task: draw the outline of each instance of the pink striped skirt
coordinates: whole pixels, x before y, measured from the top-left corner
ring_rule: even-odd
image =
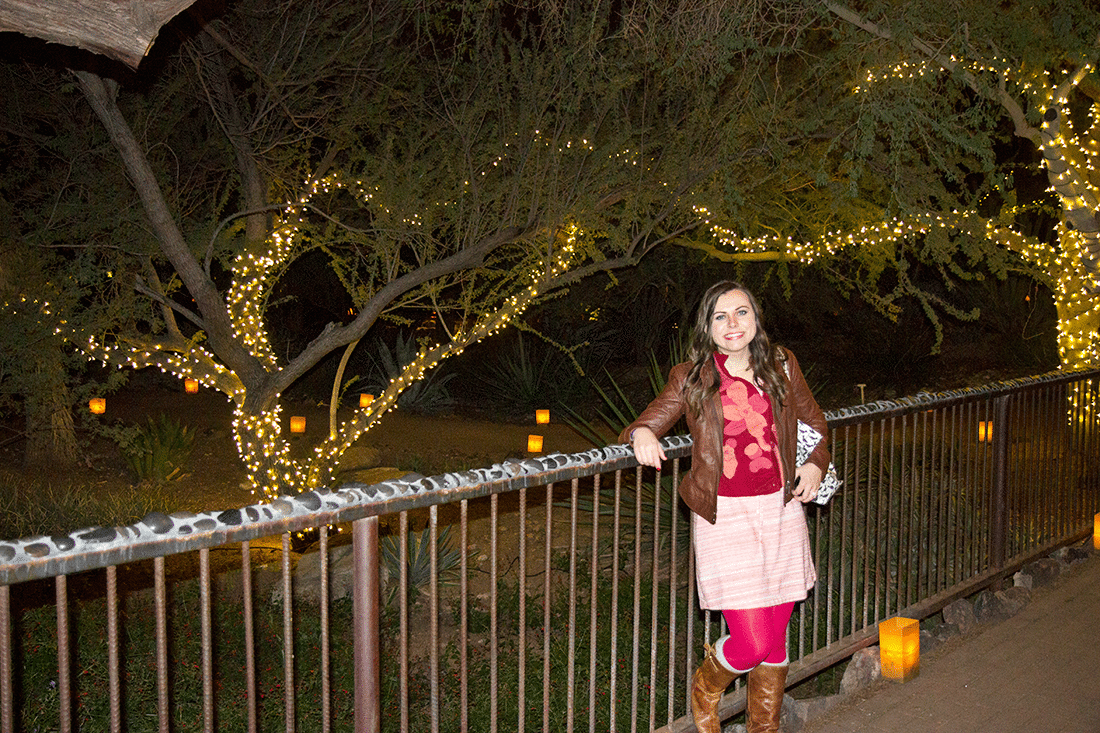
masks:
[[[693,531],[698,595],[701,609],[718,610],[761,608],[804,599],[816,581],[803,506],[797,499],[784,505],[781,491],[766,495],[749,497],[717,497],[717,520],[714,525],[693,514]]]

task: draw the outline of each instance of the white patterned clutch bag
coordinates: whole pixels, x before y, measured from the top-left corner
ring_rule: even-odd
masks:
[[[799,420],[797,425],[798,429],[796,452],[796,465],[801,465],[807,461],[809,456],[822,438],[821,434],[809,424]],[[812,502],[821,505],[825,505],[840,487],[841,483],[836,473],[835,466],[830,462],[817,493]]]

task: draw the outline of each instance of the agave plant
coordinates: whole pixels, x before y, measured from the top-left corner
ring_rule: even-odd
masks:
[[[138,429],[132,439],[119,445],[127,462],[139,480],[155,483],[166,483],[178,475],[190,457],[194,441],[194,433],[186,426],[162,413],[158,421],[149,418],[147,427]]]
[[[407,534],[407,562],[408,600],[410,604],[430,590],[432,553],[429,527],[418,532],[410,530]],[[439,530],[437,542],[437,564],[438,580],[441,585],[451,585],[458,581],[461,567],[462,551],[454,547],[450,535],[450,529],[449,525]],[[396,597],[402,565],[400,555],[401,548],[399,535],[388,535],[381,540],[382,562],[390,582],[386,602],[390,602]]]
[[[414,336],[399,332],[392,349],[380,339],[376,340],[372,358],[374,368],[372,374],[366,377],[353,377],[353,381],[363,381],[376,393],[382,392],[390,381],[400,376],[404,367],[413,362],[418,355],[418,346]],[[429,371],[425,376],[406,387],[399,397],[397,404],[400,409],[425,414],[432,414],[443,410],[451,405],[452,399],[446,385],[456,375],[444,372],[437,368]]]

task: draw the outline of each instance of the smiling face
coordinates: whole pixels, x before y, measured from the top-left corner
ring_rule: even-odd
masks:
[[[757,334],[757,321],[755,312],[747,294],[743,290],[734,290],[726,291],[717,299],[710,321],[710,335],[718,352],[728,356],[738,355],[747,357],[749,345]]]

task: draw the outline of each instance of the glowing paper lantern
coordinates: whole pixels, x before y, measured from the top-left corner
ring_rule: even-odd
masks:
[[[536,411],[536,423],[541,424],[548,424],[550,421],[550,411],[547,409],[540,409]]]
[[[93,398],[89,400],[89,409],[92,414],[101,414],[105,413],[106,406],[106,402],[105,398]]]
[[[528,443],[527,450],[534,453],[542,451],[543,445],[543,436],[532,434],[528,436]]]
[[[194,394],[198,392],[198,388],[199,386],[198,381],[192,378],[186,378],[184,384],[185,388],[185,392],[189,394]]]
[[[978,424],[978,438],[979,442],[991,442],[993,439],[993,421],[980,421]]]
[[[920,646],[919,641],[919,625],[918,620],[896,617],[879,622],[879,638],[882,672],[883,678],[904,682],[916,677],[919,673]]]
[[[306,418],[302,416],[292,416],[290,419],[290,428],[292,433],[304,433],[306,425]]]
[[[360,408],[366,408],[372,403],[374,399],[374,395],[365,393],[360,394],[359,404]]]
[[[1094,517],[1094,526],[1093,543],[1094,549],[1100,550],[1100,513],[1097,513]]]

